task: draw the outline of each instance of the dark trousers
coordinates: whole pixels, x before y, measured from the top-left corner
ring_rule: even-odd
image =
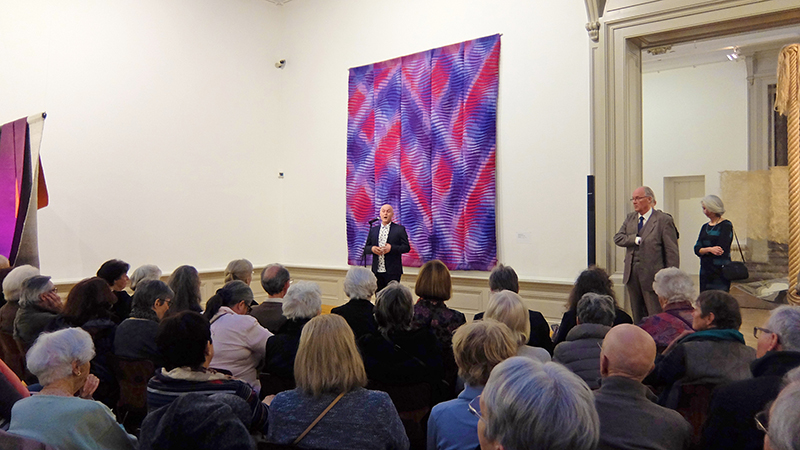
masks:
[[[395,281],[399,282],[401,278],[402,274],[393,274],[373,272],[377,279],[377,292],[381,291],[385,287],[389,284],[390,281]]]

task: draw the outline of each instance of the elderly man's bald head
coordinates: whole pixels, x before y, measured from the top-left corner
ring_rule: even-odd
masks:
[[[604,338],[601,356],[601,373],[603,377],[612,376],[621,376],[642,381],[653,368],[656,355],[656,345],[652,337],[638,326],[627,324],[623,324],[613,327]]]

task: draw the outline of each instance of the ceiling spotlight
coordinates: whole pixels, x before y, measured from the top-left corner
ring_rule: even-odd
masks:
[[[734,47],[732,53],[726,54],[727,58],[731,61],[736,61],[739,59],[740,55],[740,50],[738,46]]]

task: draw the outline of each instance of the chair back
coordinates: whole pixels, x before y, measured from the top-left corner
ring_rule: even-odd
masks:
[[[21,350],[17,343],[11,334],[4,333],[0,333],[0,344],[5,355],[3,359],[7,366],[21,379],[25,379],[25,355]]]
[[[147,384],[150,378],[154,375],[155,369],[153,362],[145,359],[137,360],[116,357],[115,373],[120,389],[119,399],[116,406],[117,417],[129,433],[137,435],[142,421],[147,413]]]
[[[260,396],[263,400],[264,396],[277,394],[281,392],[294,389],[296,386],[294,378],[281,377],[267,373],[262,373],[259,375],[259,379],[261,386]]]
[[[55,448],[51,446],[33,439],[16,435],[2,430],[0,430],[0,448],[7,450],[55,450]]]
[[[427,422],[432,406],[432,394],[433,390],[430,384],[425,382],[412,384],[390,384],[369,380],[367,388],[386,392],[392,400],[403,424],[412,449],[426,449]]]
[[[707,417],[712,393],[717,384],[705,383],[707,384],[680,385],[680,393],[676,410],[692,425],[693,433],[692,437],[694,448],[699,448],[702,436],[702,427]]]

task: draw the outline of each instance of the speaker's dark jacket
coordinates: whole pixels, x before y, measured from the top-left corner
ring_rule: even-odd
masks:
[[[410,246],[407,234],[405,228],[401,225],[395,223],[391,223],[387,239],[387,243],[391,245],[391,251],[385,255],[385,260],[386,274],[391,275],[403,274],[403,269],[401,255],[410,251]],[[368,237],[365,247],[365,253],[373,256],[372,267],[372,271],[377,273],[379,256],[372,253],[371,248],[378,245],[378,239],[381,226],[378,225],[371,228]]]

